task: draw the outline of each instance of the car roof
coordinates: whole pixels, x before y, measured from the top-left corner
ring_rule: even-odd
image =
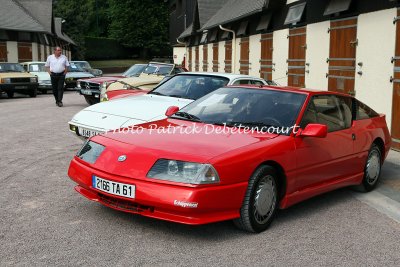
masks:
[[[240,74],[227,73],[213,72],[183,72],[176,75],[198,75],[216,76],[220,76],[228,78],[232,80],[232,79],[243,78],[248,78],[260,80],[264,80],[261,78],[257,77],[248,75]]]

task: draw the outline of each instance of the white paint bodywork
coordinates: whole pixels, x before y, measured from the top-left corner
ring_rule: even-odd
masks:
[[[71,125],[97,132],[103,132],[143,123],[162,119],[166,117],[164,114],[168,107],[173,106],[177,106],[181,108],[194,101],[193,100],[166,96],[159,96],[151,94],[144,94],[144,95],[121,98],[110,101],[104,102],[89,106],[76,114],[69,123]],[[231,85],[239,80],[246,79],[261,81],[265,83],[262,79],[245,75],[241,75],[218,73],[188,73],[178,75],[201,75],[225,77],[229,79],[228,85]]]
[[[391,129],[392,101],[393,93],[393,85],[390,81],[390,76],[393,75],[393,65],[390,60],[394,55],[395,48],[396,26],[393,22],[393,18],[396,17],[397,9],[389,9],[371,13],[361,14],[358,18],[358,27],[357,32],[358,44],[356,58],[356,63],[362,62],[362,67],[356,64],[356,72],[362,71],[362,76],[356,73],[355,84],[356,97],[378,112],[386,114],[386,119],[389,129]]]

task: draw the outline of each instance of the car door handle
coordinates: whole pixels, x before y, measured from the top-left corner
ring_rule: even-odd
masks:
[[[352,137],[353,142],[355,139],[356,141],[356,136],[353,132]]]

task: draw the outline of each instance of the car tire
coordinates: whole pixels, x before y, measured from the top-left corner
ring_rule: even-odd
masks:
[[[249,181],[247,189],[240,212],[240,218],[234,220],[235,225],[239,228],[245,231],[257,233],[266,230],[273,220],[278,206],[278,193],[277,172],[272,166],[261,166],[254,172]]]
[[[41,89],[41,93],[43,94],[47,94],[47,90],[45,89]]]
[[[92,105],[98,103],[98,100],[97,102],[96,98],[88,96],[84,96],[86,101],[89,105]]]
[[[368,153],[367,159],[364,168],[364,176],[362,181],[360,185],[354,187],[355,191],[365,192],[369,192],[376,188],[381,173],[382,161],[382,154],[381,150],[377,144],[373,143]]]
[[[14,91],[8,91],[6,92],[8,97],[9,98],[13,98],[14,96]]]
[[[35,98],[37,95],[37,88],[33,89],[35,90],[29,92],[28,95],[33,98]]]

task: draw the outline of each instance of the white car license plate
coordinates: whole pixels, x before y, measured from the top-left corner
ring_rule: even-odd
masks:
[[[92,187],[101,191],[109,193],[109,194],[121,196],[129,198],[135,198],[135,185],[126,184],[107,180],[93,175],[92,180]]]
[[[95,131],[79,127],[78,130],[78,131],[80,135],[88,138],[96,135],[100,134],[100,132]]]
[[[29,87],[27,86],[15,86],[15,89],[26,89]]]
[[[81,93],[85,95],[92,95],[92,91],[90,90],[85,89],[81,89]]]

